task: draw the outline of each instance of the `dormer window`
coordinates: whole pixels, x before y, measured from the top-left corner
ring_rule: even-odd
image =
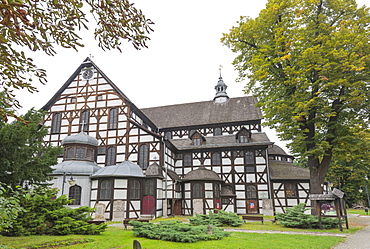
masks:
[[[236,134],[236,138],[239,143],[249,143],[250,141],[251,135],[250,131],[245,128],[243,128]]]
[[[204,136],[197,131],[195,131],[190,137],[190,138],[192,141],[192,145],[197,146],[199,146],[205,143],[206,140],[205,140]]]

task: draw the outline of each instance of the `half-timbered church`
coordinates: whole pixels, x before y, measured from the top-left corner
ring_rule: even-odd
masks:
[[[60,189],[60,194],[67,194],[72,200],[71,207],[85,206],[100,207],[106,220],[118,220],[143,216],[190,215],[221,209],[241,214],[260,214],[273,215],[301,202],[309,203],[309,171],[293,164],[293,157],[287,154],[270,140],[261,128],[262,112],[256,107],[257,99],[251,96],[229,98],[226,92],[227,87],[220,75],[215,87],[216,93],[214,99],[200,102],[139,109],[88,57],[42,109],[47,111],[43,124],[49,127],[49,133],[45,138],[45,144],[61,145],[65,148],[59,164],[53,166],[54,186]],[[67,183],[68,178],[73,178],[72,186]]]

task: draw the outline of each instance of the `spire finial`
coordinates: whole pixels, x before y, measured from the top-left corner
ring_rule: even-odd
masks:
[[[221,71],[223,67],[222,65],[219,65],[219,74],[220,74],[218,83],[217,84],[215,87],[216,93],[216,97],[215,95],[214,102],[217,103],[222,103],[226,102],[229,98],[226,92],[227,86],[224,82],[222,78]]]

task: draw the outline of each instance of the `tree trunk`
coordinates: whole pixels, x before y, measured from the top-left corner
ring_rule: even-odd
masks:
[[[318,159],[311,156],[309,157],[308,158],[308,164],[310,171],[310,194],[323,194],[323,189],[324,179],[329,166],[330,162],[329,158],[326,158],[320,163]],[[313,215],[318,215],[317,211],[316,202],[312,202],[311,205],[312,206],[311,213]]]

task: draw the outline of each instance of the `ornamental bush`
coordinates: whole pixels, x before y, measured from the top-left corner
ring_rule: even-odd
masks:
[[[194,216],[189,218],[191,224],[194,225],[206,225],[219,226],[217,227],[224,226],[229,226],[236,227],[240,226],[244,223],[243,222],[239,217],[237,214],[231,212],[227,212],[223,210],[216,210],[219,212],[211,212],[207,215],[196,214],[195,218]]]
[[[208,226],[205,225],[201,226],[194,226],[190,224],[186,224],[179,221],[163,221],[159,224],[138,222],[139,221],[130,221],[130,223],[133,227],[133,234],[138,237],[161,240],[179,242],[194,242],[204,240],[218,240],[229,235],[229,233],[224,231],[220,228],[212,227],[212,234],[208,236],[207,232]]]
[[[17,212],[17,217],[10,221],[11,225],[3,226],[0,223],[0,234],[7,236],[17,236],[40,235],[48,234],[53,235],[82,234],[98,234],[106,229],[107,225],[103,224],[97,225],[87,223],[92,218],[88,215],[94,210],[89,207],[82,207],[74,209],[64,206],[70,203],[70,200],[65,196],[56,197],[57,190],[41,186],[31,190],[27,190],[18,188],[18,190],[7,192],[12,195],[22,209]]]
[[[319,227],[319,223],[318,216],[303,213],[310,209],[306,207],[306,203],[301,203],[291,208],[287,208],[286,213],[280,213],[275,216],[278,222],[287,227],[296,228],[301,228],[306,229],[313,228],[317,229],[321,227]],[[323,229],[328,229],[335,228],[338,224],[337,219],[333,219],[328,217],[321,217],[322,225]]]

